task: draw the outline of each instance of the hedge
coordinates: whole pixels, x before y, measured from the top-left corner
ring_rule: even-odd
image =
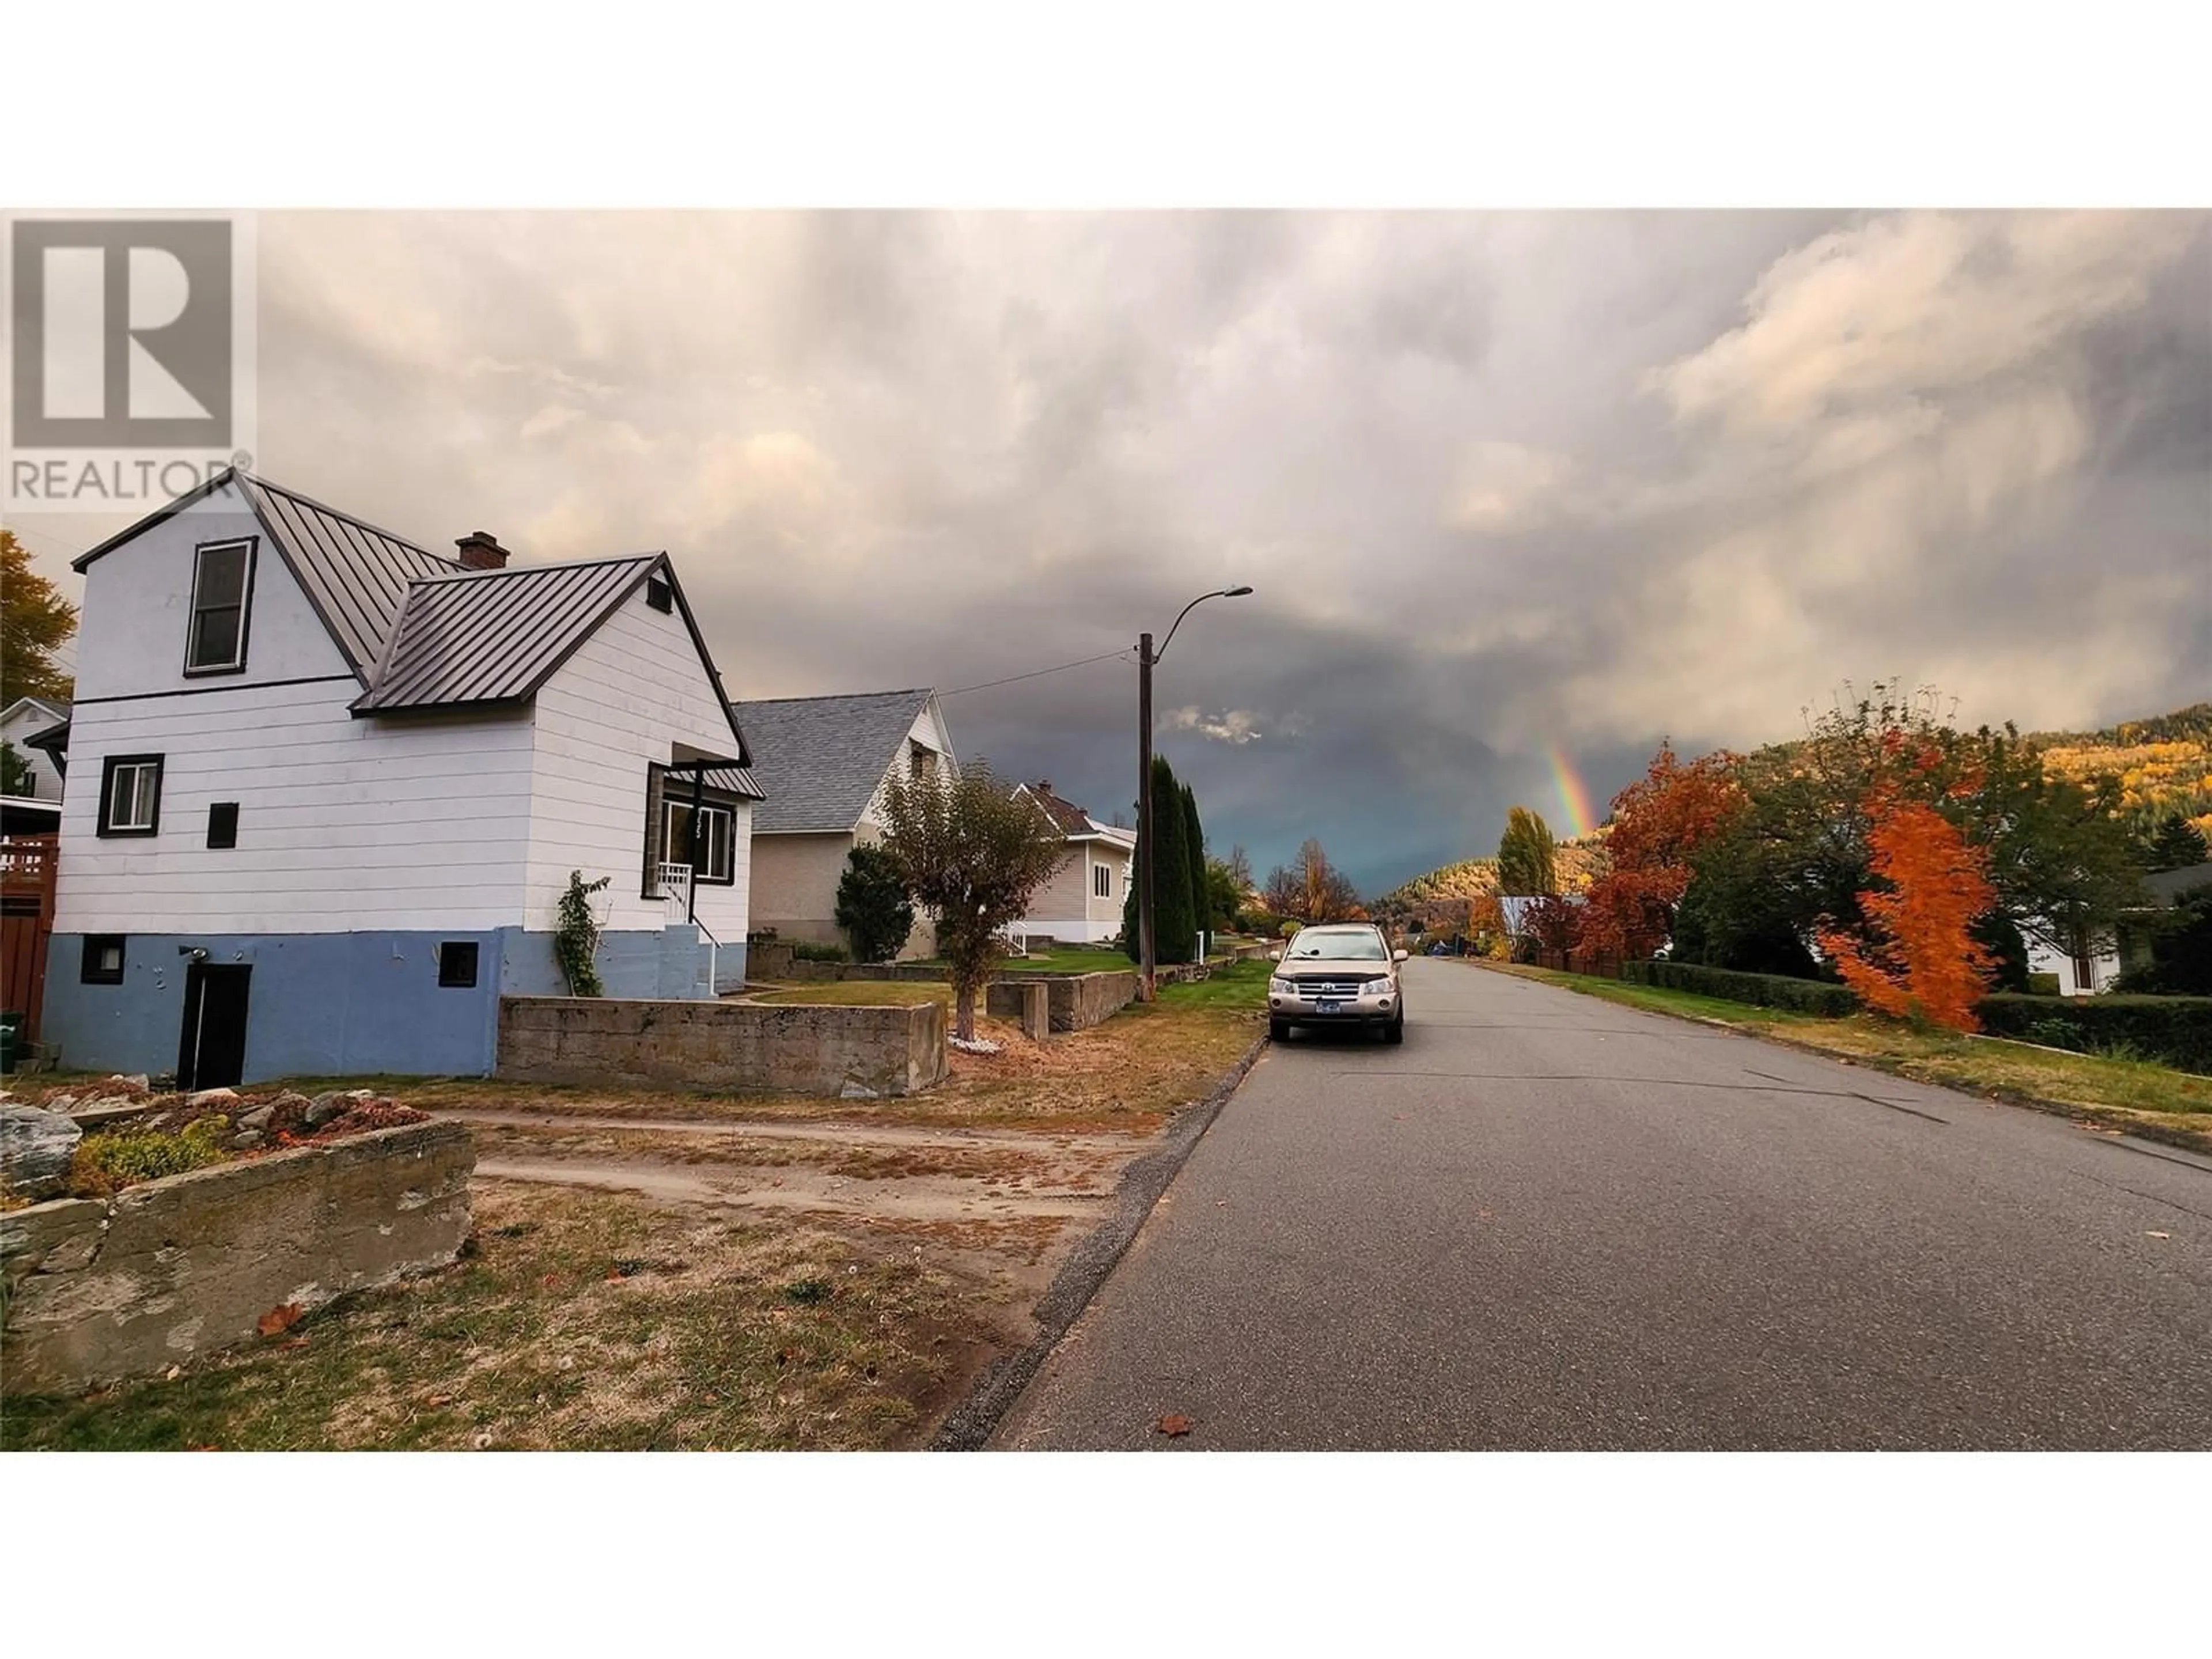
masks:
[[[2212,997],[2106,994],[2056,999],[2024,994],[1996,994],[1983,999],[1976,1007],[1985,1033],[2055,1047],[2091,1051],[2124,1045],[2141,1056],[2189,1072],[2212,1074]]]
[[[1620,978],[1630,982],[1688,992],[1733,1001],[1828,1018],[1844,1018],[1859,1012],[1858,999],[1848,988],[1829,982],[1707,967],[1692,963],[1639,959],[1621,963]]]

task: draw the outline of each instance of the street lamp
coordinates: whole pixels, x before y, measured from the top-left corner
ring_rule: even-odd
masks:
[[[1140,946],[1140,1000],[1149,1002],[1156,998],[1156,951],[1154,915],[1152,757],[1152,668],[1160,660],[1182,621],[1197,605],[1214,597],[1234,598],[1252,594],[1250,586],[1237,586],[1200,595],[1183,608],[1156,652],[1150,632],[1142,635],[1139,644],[1140,678],[1140,771],[1138,869],[1139,884],[1139,920]]]

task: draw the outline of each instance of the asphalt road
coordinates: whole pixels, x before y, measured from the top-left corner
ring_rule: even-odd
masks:
[[[1024,1449],[2212,1449],[2212,1161],[1452,962],[1410,963],[1404,1046],[1299,1036],[1268,1052],[1204,1137],[1115,1270],[1001,1425],[994,1445]],[[1154,1427],[1169,1413],[1196,1420],[1179,1440]]]

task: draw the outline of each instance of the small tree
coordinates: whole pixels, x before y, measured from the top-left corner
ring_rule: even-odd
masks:
[[[1190,960],[1198,921],[1194,908],[1194,888],[1184,850],[1189,827],[1182,791],[1165,757],[1154,756],[1152,793],[1157,822],[1152,836],[1156,872],[1153,885],[1156,962],[1180,963]],[[1130,960],[1141,961],[1139,902],[1145,873],[1141,849],[1133,863],[1131,881],[1124,908],[1124,943]]]
[[[1538,896],[1554,893],[1558,890],[1554,837],[1541,816],[1517,805],[1510,810],[1507,825],[1500,842],[1497,866],[1498,890],[1507,896]]]
[[[19,754],[12,743],[0,741],[0,793],[11,797],[28,797],[34,793],[35,775],[27,762]]]
[[[954,776],[939,773],[890,780],[884,791],[883,815],[888,830],[881,847],[896,863],[904,890],[936,921],[938,947],[950,971],[955,998],[957,1034],[963,1042],[974,1042],[975,1004],[1000,952],[999,933],[1025,913],[1031,898],[1055,871],[1066,850],[1059,837],[1042,834],[1033,805],[1012,795],[981,759]]]
[[[1868,837],[1873,872],[1884,886],[1859,895],[1864,935],[1824,931],[1820,945],[1833,958],[1843,979],[1872,1009],[1899,1018],[1921,1018],[1963,1032],[1979,1029],[1973,1006],[1987,990],[1996,965],[1990,953],[1972,934],[1973,923],[1996,906],[1996,891],[1985,875],[1986,854],[1966,843],[1958,829],[1929,805],[1891,800],[1870,809]]]
[[[878,846],[862,845],[853,848],[837,890],[834,920],[848,933],[854,959],[863,963],[889,962],[896,957],[910,938],[915,917],[897,860]]]
[[[596,971],[595,958],[603,928],[591,905],[592,896],[610,885],[611,878],[602,877],[586,884],[578,871],[572,871],[569,883],[558,904],[554,942],[556,958],[573,997],[598,997],[604,994],[604,987]]]

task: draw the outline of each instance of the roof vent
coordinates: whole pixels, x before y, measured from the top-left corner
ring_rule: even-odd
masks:
[[[456,540],[459,561],[464,568],[473,570],[496,570],[506,567],[510,553],[500,545],[490,532],[478,530]]]

